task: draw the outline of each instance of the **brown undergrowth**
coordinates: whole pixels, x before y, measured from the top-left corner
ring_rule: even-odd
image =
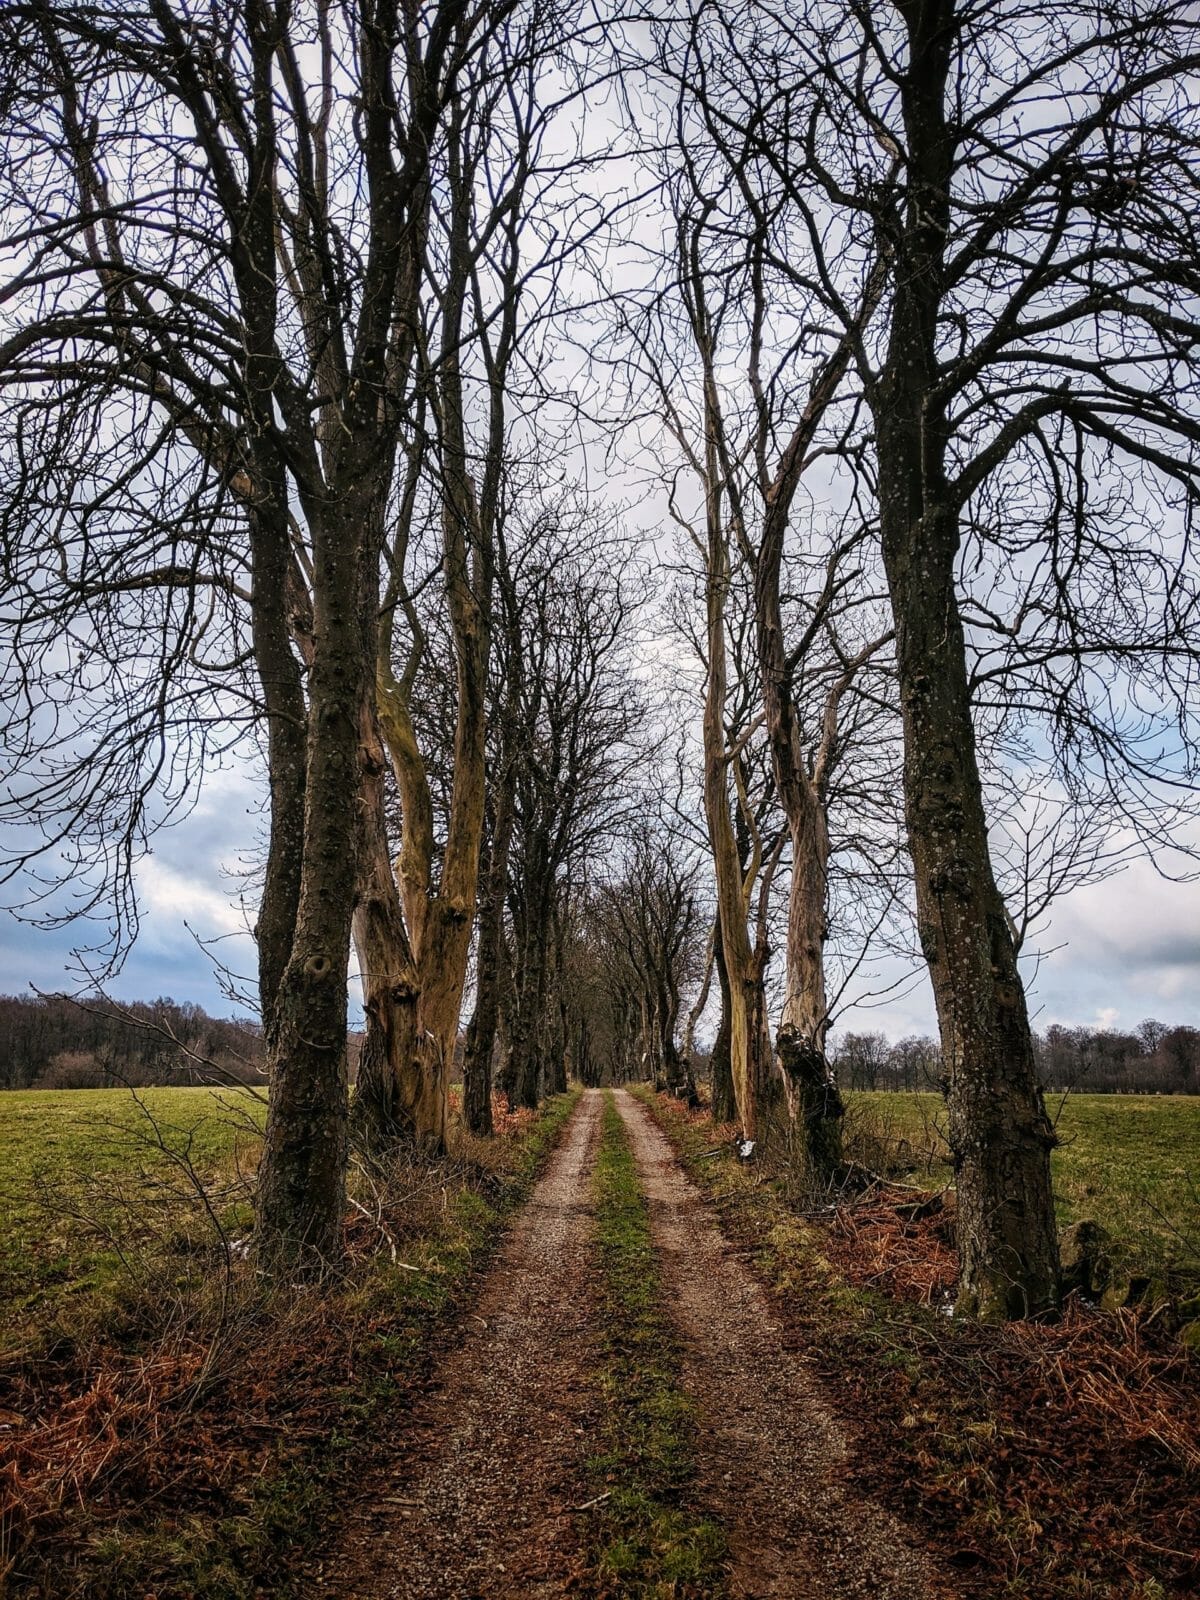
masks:
[[[958,1571],[964,1596],[1012,1595],[1034,1600],[1161,1600],[1195,1594],[1200,1582],[1200,1365],[1148,1311],[1103,1314],[1072,1299],[1059,1323],[986,1327],[944,1315],[955,1272],[949,1196],[934,1200],[901,1186],[877,1184],[842,1204],[803,1214],[783,1166],[737,1164],[710,1118],[663,1097],[645,1096],[691,1174],[716,1204],[729,1236],[748,1252],[776,1297],[790,1334],[807,1353],[856,1431],[859,1446],[854,1471],[864,1491],[889,1501],[917,1523]]]
[[[415,1154],[355,1171],[344,1262],[324,1283],[265,1293],[241,1247],[218,1225],[141,1240],[139,1255],[105,1284],[105,1298],[82,1318],[52,1299],[29,1325],[28,1343],[5,1350],[0,1371],[0,1594],[98,1600],[154,1593],[158,1600],[239,1600],[264,1592],[281,1597],[290,1593],[290,1562],[321,1528],[330,1485],[372,1418],[401,1399],[435,1330],[462,1299],[497,1239],[508,1214],[528,1190],[568,1115],[574,1097],[561,1097],[540,1114],[500,1115],[494,1141],[465,1141],[455,1160],[435,1160]],[[181,1281],[175,1256],[184,1242],[190,1271]]]

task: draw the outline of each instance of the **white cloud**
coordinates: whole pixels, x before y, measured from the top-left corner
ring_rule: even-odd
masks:
[[[152,855],[139,865],[137,874],[139,895],[148,937],[153,940],[173,942],[186,924],[202,936],[247,931],[245,911],[210,881],[186,873]]]

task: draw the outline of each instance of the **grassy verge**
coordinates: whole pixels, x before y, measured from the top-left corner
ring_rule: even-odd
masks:
[[[723,1592],[724,1537],[719,1527],[689,1506],[695,1421],[692,1404],[676,1384],[674,1339],[663,1312],[646,1202],[621,1120],[610,1093],[606,1099],[595,1180],[598,1243],[602,1267],[604,1310],[603,1359],[599,1376],[604,1402],[603,1449],[591,1462],[601,1502],[596,1514],[596,1564],[601,1584],[624,1596],[658,1600],[687,1595],[720,1596]]]
[[[1200,1289],[1200,1096],[1049,1094],[1046,1099],[1060,1141],[1051,1159],[1060,1226],[1086,1218],[1099,1222],[1114,1238],[1114,1252],[1125,1270],[1152,1276],[1167,1273],[1193,1279]],[[878,1144],[881,1161],[895,1160],[938,1185],[950,1176],[942,1098],[934,1093],[878,1091],[848,1095],[849,1123],[860,1127],[868,1144]]]
[[[1008,1596],[1032,1600],[1160,1600],[1194,1594],[1200,1577],[1200,1366],[1146,1315],[1103,1315],[1076,1307],[1056,1326],[983,1327],[949,1320],[920,1296],[921,1273],[893,1274],[893,1259],[936,1247],[937,1220],[892,1219],[891,1231],[856,1240],[853,1220],[804,1218],[789,1206],[787,1176],[715,1153],[712,1120],[647,1091],[640,1092],[698,1185],[716,1204],[727,1232],[753,1255],[757,1270],[772,1292],[789,1337],[807,1349],[858,1443],[854,1473],[861,1493],[884,1499],[921,1529],[956,1572],[956,1586],[963,1597]]]
[[[505,1119],[495,1141],[465,1141],[453,1161],[409,1154],[383,1169],[355,1171],[343,1269],[323,1285],[263,1296],[250,1266],[227,1247],[245,1201],[240,1171],[253,1169],[241,1110],[226,1138],[207,1125],[186,1173],[178,1167],[175,1133],[149,1154],[140,1122],[125,1147],[117,1137],[80,1172],[73,1158],[94,1148],[83,1129],[56,1127],[52,1114],[28,1118],[27,1131],[38,1143],[20,1199],[32,1265],[9,1237],[8,1270],[22,1279],[20,1339],[0,1352],[0,1492],[0,1593],[62,1600],[85,1595],[91,1600],[244,1600],[263,1591],[282,1598],[297,1592],[290,1566],[324,1532],[373,1433],[371,1425],[422,1374],[432,1342],[490,1255],[510,1214],[530,1190],[578,1097],[551,1100],[541,1114]],[[187,1105],[159,1105],[177,1116],[186,1138]],[[61,1162],[47,1165],[47,1141],[57,1138]],[[36,1231],[45,1201],[48,1248]],[[77,1093],[67,1115],[84,1114]],[[104,1107],[106,1128],[121,1120]]]

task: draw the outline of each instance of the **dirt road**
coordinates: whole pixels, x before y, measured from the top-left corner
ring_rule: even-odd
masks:
[[[358,1519],[346,1529],[313,1592],[349,1600],[528,1600],[563,1594],[578,1549],[572,1508],[586,1498],[584,1476],[595,1318],[591,1183],[603,1096],[586,1094],[545,1174],[518,1216],[456,1346],[437,1375],[437,1388],[406,1418],[403,1463],[389,1480],[367,1482],[360,1493]]]
[[[348,1600],[512,1600],[587,1593],[581,1504],[588,1497],[586,1462],[596,1402],[589,1377],[596,1355],[597,1287],[591,1184],[603,1097],[588,1091],[546,1173],[515,1224],[456,1346],[436,1375],[436,1388],[404,1423],[399,1466],[362,1484],[357,1507],[313,1581],[312,1594]],[[616,1096],[648,1201],[668,1313],[676,1325],[685,1357],[680,1379],[699,1409],[698,1508],[725,1528],[733,1560],[727,1588],[736,1600],[948,1600],[954,1590],[910,1532],[882,1509],[845,1495],[841,1479],[852,1448],[801,1354],[782,1350],[781,1330],[763,1290],[724,1240],[714,1216],[684,1175],[668,1143],[644,1108],[623,1091]]]
[[[734,1560],[730,1591],[739,1600],[934,1600],[954,1592],[903,1526],[879,1507],[845,1496],[840,1479],[851,1448],[802,1355],[783,1348],[783,1332],[759,1283],[729,1248],[712,1213],[682,1171],[670,1145],[646,1110],[627,1093],[617,1096],[648,1202],[662,1279],[684,1354],[683,1386],[698,1404],[702,1423],[699,1442],[702,1495],[725,1528]]]

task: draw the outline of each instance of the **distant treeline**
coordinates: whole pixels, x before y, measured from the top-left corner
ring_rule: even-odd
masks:
[[[100,997],[0,997],[0,1089],[47,1088],[90,1088],[123,1085],[142,1086],[203,1083],[229,1080],[260,1081],[263,1043],[259,1029],[248,1021],[210,1017],[200,1006],[163,999],[116,1005]]]
[[[135,1086],[205,1083],[220,1080],[261,1081],[264,1052],[260,1028],[248,1020],[212,1017],[199,1006],[166,998],[116,1005],[102,997],[0,997],[0,1089]],[[1147,1019],[1131,1032],[1053,1025],[1034,1038],[1044,1088],[1093,1092],[1200,1093],[1200,1029]],[[893,1043],[882,1033],[848,1033],[837,1039],[830,1053],[842,1089],[939,1089],[942,1069],[939,1047],[931,1037],[912,1036]],[[352,1072],[359,1038],[351,1035]]]
[[[1147,1019],[1130,1033],[1084,1027],[1070,1028],[1055,1024],[1033,1037],[1043,1087],[1050,1090],[1076,1090],[1097,1093],[1200,1093],[1200,1029]],[[884,1035],[847,1033],[833,1047],[832,1057],[840,1086],[849,1089],[923,1089],[940,1087],[941,1059],[937,1042],[927,1037],[910,1037],[893,1044]]]

